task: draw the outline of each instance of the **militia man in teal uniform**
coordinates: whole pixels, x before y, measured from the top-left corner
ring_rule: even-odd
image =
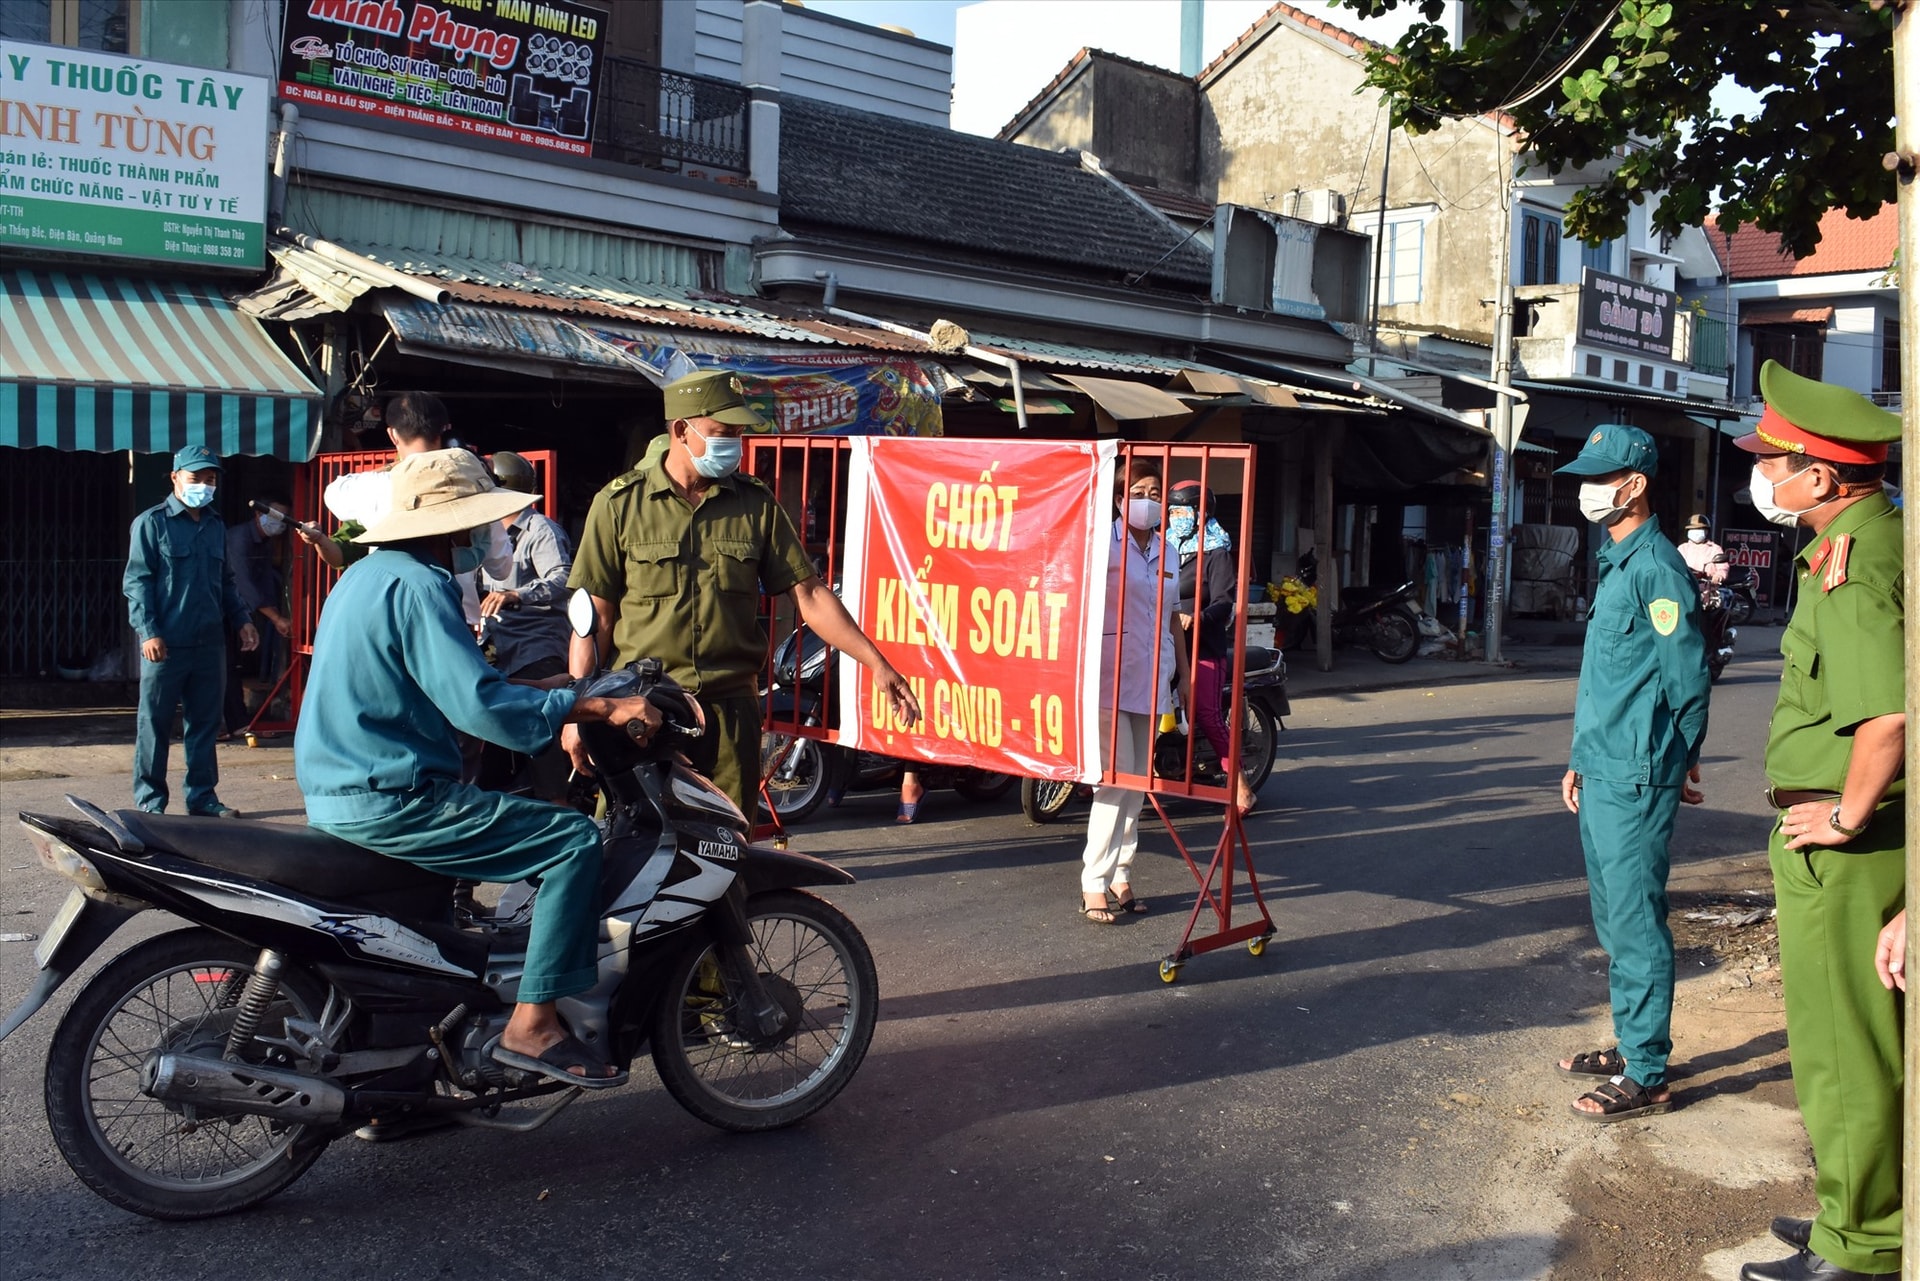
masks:
[[[743,430],[767,427],[745,403],[738,377],[721,369],[686,375],[663,388],[668,447],[608,484],[591,503],[568,585],[592,595],[598,621],[591,642],[576,637],[569,663],[575,677],[591,671],[598,654],[620,666],[645,656],[659,658],[674,681],[700,697],[709,728],[694,764],[751,816],[759,787],[761,723],[757,679],[767,656],[767,637],[760,621],[760,597],[791,594],[803,622],[831,646],[868,667],[900,718],[917,721],[921,711],[906,679],[886,660],[816,573],[791,519],[760,480],[739,474]],[[561,740],[583,769],[576,731],[567,730]]]
[[[1569,1076],[1605,1078],[1571,1105],[1576,1115],[1595,1122],[1611,1122],[1670,1110],[1668,1078],[1674,974],[1667,894],[1669,843],[1680,803],[1700,803],[1698,760],[1707,729],[1710,685],[1696,584],[1651,510],[1647,491],[1659,461],[1652,437],[1632,426],[1608,424],[1594,428],[1576,459],[1558,470],[1581,478],[1580,506],[1587,519],[1606,530],[1579,678],[1570,764],[1562,784],[1562,802],[1578,817],[1596,933],[1610,959],[1609,984],[1616,1047],[1578,1054],[1557,1064]]]
[[[1901,1000],[1876,971],[1876,942],[1904,909],[1904,599],[1901,515],[1881,488],[1888,443],[1900,437],[1900,419],[1852,391],[1806,379],[1768,360],[1759,377],[1766,406],[1755,431],[1735,443],[1758,456],[1751,479],[1752,502],[1771,522],[1812,531],[1796,559],[1797,597],[1782,644],[1782,681],[1765,748],[1769,803],[1779,814],[1768,846],[1775,887],[1789,1046],[1796,1092],[1815,1156],[1818,1212],[1814,1219],[1776,1218],[1772,1231],[1799,1251],[1789,1258],[1742,1267],[1744,1281],[1851,1281],[1894,1277],[1901,1265],[1903,1044]]]

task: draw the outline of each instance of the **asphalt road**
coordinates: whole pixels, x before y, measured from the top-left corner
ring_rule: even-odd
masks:
[[[98,1201],[66,1170],[45,1130],[39,1078],[48,1038],[74,987],[0,1047],[0,1241],[7,1277],[422,1277],[1070,1277],[1497,1278],[1546,1276],[1554,1248],[1553,1215],[1511,1214],[1512,1189],[1494,1195],[1509,1140],[1476,1101],[1512,1073],[1541,1074],[1546,1056],[1584,1045],[1604,1008],[1573,821],[1558,803],[1574,685],[1565,674],[1516,674],[1494,681],[1301,698],[1249,836],[1278,934],[1260,959],[1238,947],[1195,958],[1170,986],[1155,971],[1183,927],[1194,884],[1162,831],[1149,835],[1134,880],[1155,911],[1115,927],[1092,927],[1076,914],[1081,808],[1053,828],[936,792],[913,828],[893,825],[891,796],[859,795],[796,831],[796,846],[843,862],[861,882],[831,895],[862,926],[880,963],[881,1023],[863,1072],[834,1106],[793,1131],[729,1137],[683,1114],[641,1064],[630,1088],[583,1100],[532,1136],[461,1130],[395,1146],[341,1140],[302,1181],[256,1212],[200,1225],[151,1224]],[[1777,670],[1772,634],[1754,629],[1715,697],[1704,806],[1681,815],[1675,870],[1751,852],[1765,841],[1758,753]],[[64,791],[125,805],[123,750],[116,746],[45,754],[64,778],[20,778],[25,751],[8,751],[4,808],[53,808]],[[0,833],[0,931],[39,931],[64,895],[13,826]],[[223,749],[225,799],[250,811],[298,821],[287,751]],[[31,942],[0,942],[0,1004],[11,1005],[32,979]],[[1183,836],[1210,846],[1219,818],[1191,805],[1173,811]]]

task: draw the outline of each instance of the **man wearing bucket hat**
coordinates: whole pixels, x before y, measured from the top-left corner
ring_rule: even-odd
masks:
[[[1904,595],[1901,516],[1881,489],[1888,444],[1900,436],[1900,419],[1849,390],[1803,378],[1768,360],[1759,375],[1765,408],[1755,431],[1734,443],[1757,456],[1751,479],[1752,502],[1771,522],[1812,531],[1796,560],[1798,595],[1782,643],[1784,668],[1765,753],[1769,801],[1779,816],[1768,845],[1776,896],[1787,1029],[1796,1093],[1814,1152],[1819,1213],[1813,1220],[1775,1218],[1774,1234],[1800,1250],[1790,1258],[1744,1266],[1747,1281],[1894,1277],[1902,1263],[1901,1106],[1903,1079],[1901,1000],[1876,971],[1876,944],[1904,906]]]
[[[644,698],[607,699],[513,684],[485,662],[463,618],[453,576],[479,563],[471,534],[529,506],[534,496],[496,488],[473,453],[453,448],[404,457],[393,469],[391,509],[360,537],[377,548],[348,569],[330,595],[319,626],[295,747],[296,773],[311,825],[360,845],[452,877],[498,882],[540,881],[517,1005],[492,1057],[504,1064],[571,1084],[603,1089],[626,1080],[566,1029],[553,1004],[595,982],[596,896],[602,858],[597,827],[585,814],[534,800],[483,791],[461,782],[460,732],[531,755],[550,743],[564,722],[595,721],[657,729],[660,716]]]
[[[176,706],[182,710],[188,813],[205,816],[237,817],[214,793],[219,778],[216,751],[226,679],[226,635],[233,630],[243,651],[254,651],[259,641],[226,559],[225,527],[212,508],[223,469],[218,455],[204,445],[188,445],[173,455],[172,495],[133,520],[123,592],[129,602],[129,622],[141,642],[142,662],[134,764],[134,801],[141,810],[161,813],[168,803],[167,766],[171,722]]]
[[[791,520],[762,482],[738,473],[742,430],[766,426],[746,404],[738,376],[721,369],[686,375],[662,389],[669,447],[608,484],[593,500],[576,554],[569,586],[591,593],[598,621],[592,640],[576,639],[570,660],[573,675],[584,675],[605,654],[621,665],[645,654],[659,658],[674,681],[699,695],[710,725],[694,763],[750,816],[757,797],[762,716],[756,688],[768,641],[759,619],[759,596],[791,594],[801,619],[829,645],[868,667],[902,720],[917,721],[921,710],[905,678],[884,658],[817,574]],[[576,733],[561,739],[584,769]]]
[[[1571,1106],[1578,1117],[1601,1123],[1664,1112],[1672,1107],[1667,1068],[1672,1047],[1673,947],[1666,918],[1669,844],[1680,802],[1700,803],[1698,762],[1707,727],[1710,683],[1696,589],[1691,574],[1651,511],[1647,489],[1659,463],[1652,437],[1631,425],[1605,424],[1591,430],[1578,457],[1558,470],[1579,477],[1581,512],[1606,531],[1580,671],[1570,763],[1562,783],[1562,802],[1578,817],[1596,933],[1606,953],[1615,1047],[1578,1054],[1557,1063],[1564,1075],[1604,1078]]]

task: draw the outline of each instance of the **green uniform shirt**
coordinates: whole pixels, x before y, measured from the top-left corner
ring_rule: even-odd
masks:
[[[1771,720],[1765,762],[1768,779],[1781,789],[1841,792],[1848,769],[1854,729],[1865,720],[1905,710],[1901,514],[1882,492],[1848,505],[1796,558],[1797,598],[1782,644],[1784,663],[1778,699]],[[1895,779],[1885,798],[1904,795],[1904,779]]]
[[[1662,535],[1657,518],[1648,520],[1622,541],[1608,541],[1598,552],[1599,576],[1586,635],[1576,703],[1570,769],[1588,778],[1613,782],[1674,787],[1697,762],[1707,729],[1710,682],[1700,621],[1698,586],[1676,550]]]
[[[568,585],[620,604],[614,634],[617,664],[654,656],[685,689],[719,698],[753,694],[767,655],[767,637],[759,619],[759,596],[784,594],[816,573],[790,518],[758,479],[736,475],[713,482],[697,508],[676,493],[660,459],[655,459],[609,483],[592,501]]]

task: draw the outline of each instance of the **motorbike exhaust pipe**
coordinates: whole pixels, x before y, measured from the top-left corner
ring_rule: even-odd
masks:
[[[209,1116],[237,1112],[301,1124],[326,1124],[339,1121],[346,1111],[348,1096],[344,1088],[331,1081],[290,1070],[266,1067],[201,1055],[162,1053],[151,1058],[142,1066],[141,1085],[142,1092],[163,1102],[192,1106]]]

